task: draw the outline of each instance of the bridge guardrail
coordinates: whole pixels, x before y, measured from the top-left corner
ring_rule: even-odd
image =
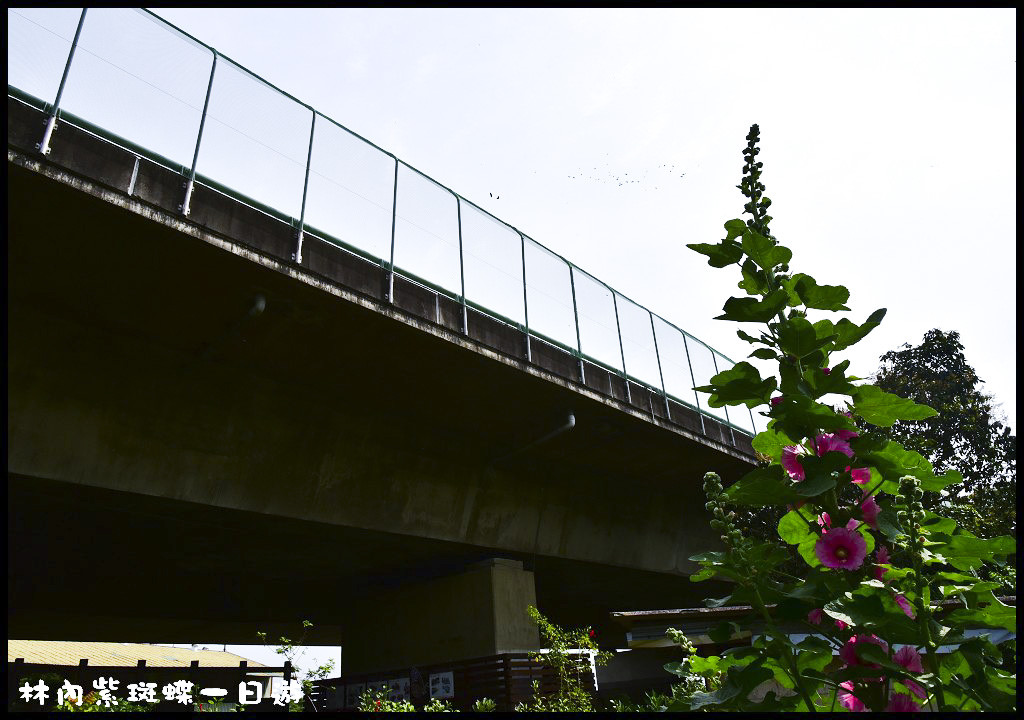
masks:
[[[667,412],[670,399],[751,436],[763,426],[746,407],[711,408],[706,394],[693,390],[735,363],[687,332],[628,298],[537,241],[363,137],[283,91],[212,48],[143,8],[8,8],[8,90],[30,98],[50,117],[39,144],[45,154],[55,121],[68,115],[142,148],[186,178],[180,211],[186,216],[196,181],[272,211],[297,228],[294,262],[302,265],[302,244],[311,237],[376,260],[389,275],[387,298],[392,303],[395,274],[444,294],[462,306],[462,332],[467,332],[469,306],[523,331],[528,361],[533,337],[555,345],[574,355],[583,379],[584,359],[621,376],[627,391],[634,382],[663,397]]]

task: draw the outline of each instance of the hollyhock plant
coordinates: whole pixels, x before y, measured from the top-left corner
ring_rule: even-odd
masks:
[[[893,597],[897,604],[909,618],[914,619],[916,616],[911,604],[906,597],[900,594],[898,594]]]
[[[978,538],[939,514],[944,504],[924,499],[926,493],[952,492],[965,479],[956,471],[937,472],[926,457],[876,433],[873,428],[903,428],[912,435],[916,424],[936,415],[934,410],[851,374],[851,361],[837,357],[877,327],[886,314],[883,308],[862,319],[821,317],[819,313],[848,312],[849,290],[841,285],[825,285],[792,266],[793,253],[772,235],[757,149],[759,129],[752,126],[744,156],[743,182],[746,218],[725,222],[725,237],[717,244],[690,244],[713,268],[739,267],[741,293],[727,300],[718,319],[744,324],[738,336],[755,347],[748,357],[777,362],[777,370],[767,377],[749,362],[733,363],[696,390],[707,394],[710,407],[745,406],[767,418],[766,426],[750,440],[759,465],[725,485],[715,472],[705,474],[706,509],[713,514],[711,525],[725,547],[690,557],[701,566],[693,581],[723,579],[733,589],[727,597],[707,599],[708,608],[750,603],[761,637],[750,646],[751,662],[730,665],[723,679],[720,664],[696,659],[677,664],[680,677],[694,673],[729,684],[729,689],[756,687],[773,677],[793,693],[769,701],[743,692],[705,692],[671,700],[668,710],[787,711],[1016,711],[1015,675],[1003,666],[989,639],[967,634],[971,627],[1015,629],[1015,606],[1004,603],[982,571],[993,560],[1000,564],[1014,557],[1014,537]],[[777,519],[777,535],[789,548],[743,527],[762,510],[776,511],[784,506],[787,512]],[[806,617],[812,635],[798,640],[778,621]],[[941,606],[953,588],[966,607],[950,610]],[[951,645],[951,663],[941,660],[937,650]],[[798,570],[784,564],[796,555],[806,564]],[[846,142],[836,142],[835,153],[842,158]],[[842,662],[832,662],[835,642]],[[970,661],[957,663],[956,652]]]
[[[832,528],[820,537],[815,545],[815,553],[823,565],[832,569],[855,570],[862,565],[867,553],[866,541],[858,532],[843,528]]]
[[[866,663],[857,656],[855,651],[856,645],[866,643],[874,644],[880,647],[885,651],[888,651],[888,644],[880,638],[874,635],[858,634],[848,639],[839,652],[839,656],[847,665],[856,666],[864,666],[872,669],[876,669],[880,666],[872,663]]]
[[[891,696],[890,701],[885,710],[887,712],[918,712],[922,709],[914,700],[911,696],[901,693],[896,693]]]
[[[798,459],[799,455],[806,453],[802,447],[794,446],[786,446],[783,451],[781,462],[782,466],[789,475],[797,482],[805,480],[805,473],[803,468]]]
[[[877,521],[878,515],[881,509],[875,501],[873,497],[869,496],[861,503],[861,509],[863,517],[865,523],[873,529],[878,531],[878,525]]]
[[[867,710],[865,704],[858,699],[853,693],[854,685],[852,681],[847,680],[838,685],[841,689],[838,694],[838,698],[841,706],[851,712],[862,712]]]

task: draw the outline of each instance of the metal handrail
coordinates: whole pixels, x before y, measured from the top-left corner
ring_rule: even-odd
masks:
[[[386,301],[394,303],[394,278],[396,270],[395,245],[397,217],[399,163],[453,196],[456,202],[456,215],[459,238],[459,273],[460,291],[458,295],[462,313],[462,333],[468,333],[468,304],[472,305],[497,319],[510,322],[524,331],[526,342],[525,354],[528,362],[532,362],[531,335],[567,348],[579,361],[579,382],[586,384],[584,357],[621,376],[629,402],[631,381],[663,396],[667,416],[671,417],[669,397],[686,405],[691,403],[667,392],[658,334],[654,323],[655,313],[618,292],[598,278],[531,237],[530,242],[565,263],[568,269],[577,347],[572,349],[562,341],[530,330],[529,294],[527,284],[526,235],[518,229],[364,137],[291,95],[225,55],[147,9],[138,10],[166,28],[210,51],[212,60],[191,166],[182,170],[186,176],[185,191],[180,210],[185,215],[189,215],[191,197],[197,178],[197,166],[219,58],[228,62],[263,85],[310,111],[311,119],[296,243],[293,261],[301,266],[303,260],[303,242],[306,235],[306,210],[318,115],[325,120],[393,160],[394,166],[391,215],[390,258],[380,260],[387,273]],[[517,234],[520,240],[520,256],[523,293],[523,324],[513,321],[468,299],[466,295],[465,254],[463,245],[462,202],[467,203]],[[584,351],[580,329],[580,310],[576,289],[575,274],[578,270],[611,292],[622,370],[613,368]],[[658,368],[660,389],[628,373],[617,297],[625,300],[649,314],[654,350],[654,358]],[[39,147],[44,153],[48,150],[53,127],[60,112],[60,102],[75,55],[74,51],[87,17],[83,8],[44,135]],[[720,372],[718,357],[734,365],[732,360],[659,315],[658,319],[681,335],[692,382],[696,385],[689,340],[694,340],[710,352],[715,372]],[[746,433],[757,432],[753,414],[748,408],[750,427],[745,429],[734,422],[729,410],[725,409],[725,418],[715,417],[729,428],[735,445],[735,429]],[[694,400],[705,433],[704,414],[712,416],[711,409],[705,407],[695,389]],[[321,228],[312,236],[320,240],[318,234],[331,235]],[[213,183],[234,192],[211,177]],[[90,22],[96,22],[95,16],[90,16]],[[403,270],[403,275],[416,276]],[[423,277],[428,286],[434,284]],[[26,92],[10,85],[19,92]]]

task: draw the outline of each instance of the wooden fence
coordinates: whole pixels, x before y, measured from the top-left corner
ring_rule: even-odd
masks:
[[[447,700],[456,708],[467,711],[476,700],[483,698],[495,700],[498,711],[511,711],[519,702],[529,702],[533,697],[533,682],[538,681],[540,694],[551,695],[559,690],[559,679],[554,669],[530,657],[529,653],[510,653],[439,664],[315,681],[312,699],[316,710],[355,710],[358,706],[358,696],[369,687],[386,687],[391,699],[407,699],[420,706],[435,697]],[[596,689],[593,671],[589,655],[583,654],[579,661],[579,677],[585,688]]]

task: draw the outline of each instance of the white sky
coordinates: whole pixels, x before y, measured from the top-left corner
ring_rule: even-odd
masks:
[[[718,9],[508,10],[486,9],[159,9],[158,14],[331,118],[373,141],[737,361],[749,352],[731,324],[713,320],[739,279],[735,268],[714,271],[684,244],[720,240],[722,223],[743,211],[738,185],[746,132],[752,122],[761,126],[764,180],[773,203],[773,232],[794,254],[793,269],[851,289],[851,319],[860,323],[877,307],[889,308],[884,323],[849,354],[856,374],[872,373],[882,352],[916,342],[932,327],[960,332],[967,357],[1016,429],[1015,9]]]
[[[794,254],[793,270],[851,289],[851,320],[860,323],[877,307],[889,308],[884,323],[847,355],[857,376],[873,373],[880,355],[935,328],[960,332],[967,357],[1016,429],[1016,11],[1012,9],[508,9],[157,9],[157,14],[484,208],[738,362],[751,350],[735,336],[736,324],[712,320],[739,280],[736,269],[714,270],[685,243],[719,241],[724,221],[741,215],[743,200],[737,188],[748,126],[759,123],[766,192],[772,198],[773,232]]]

